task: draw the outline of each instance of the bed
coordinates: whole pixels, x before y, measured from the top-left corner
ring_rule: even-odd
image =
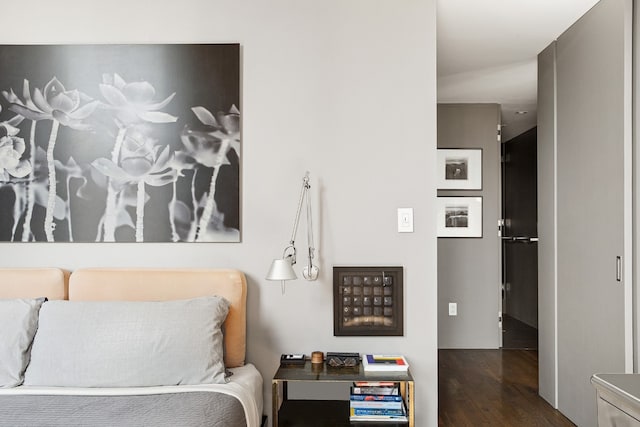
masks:
[[[262,379],[254,365],[245,362],[246,346],[246,279],[240,271],[219,269],[79,269],[70,274],[60,269],[0,269],[0,302],[10,304],[16,301],[41,304],[37,311],[37,325],[20,385],[0,387],[0,426],[175,426],[260,427],[262,410]]]

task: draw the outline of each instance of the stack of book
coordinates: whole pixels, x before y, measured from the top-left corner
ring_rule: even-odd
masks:
[[[406,359],[401,355],[385,355],[365,354],[362,358],[363,366],[365,372],[392,373],[405,373],[408,371],[409,365]]]
[[[380,382],[358,381],[351,387],[350,402],[350,421],[382,422],[386,421],[393,422],[404,422],[408,420],[404,401],[399,391],[399,384],[396,382]]]

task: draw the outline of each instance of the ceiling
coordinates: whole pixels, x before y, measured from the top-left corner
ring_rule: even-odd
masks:
[[[499,103],[502,107],[503,137],[505,141],[536,125],[536,113],[537,55],[599,0],[437,0],[437,46],[438,76],[438,103]],[[515,114],[526,110],[527,114]]]

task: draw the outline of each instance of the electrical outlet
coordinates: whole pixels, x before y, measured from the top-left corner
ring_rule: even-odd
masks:
[[[457,303],[449,303],[449,316],[457,316]]]

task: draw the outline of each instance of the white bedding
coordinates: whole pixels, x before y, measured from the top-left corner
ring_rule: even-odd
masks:
[[[85,396],[136,395],[146,395],[189,392],[214,392],[226,394],[235,397],[243,406],[248,427],[260,427],[263,407],[262,389],[263,381],[261,376],[253,364],[246,364],[245,366],[228,369],[234,374],[229,377],[229,382],[225,384],[186,385],[174,386],[144,387],[102,388],[51,387],[22,386],[0,390],[0,395],[76,395]]]

